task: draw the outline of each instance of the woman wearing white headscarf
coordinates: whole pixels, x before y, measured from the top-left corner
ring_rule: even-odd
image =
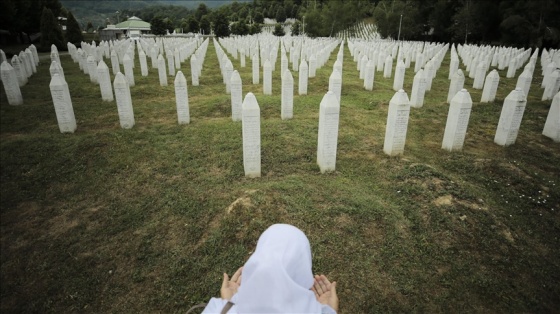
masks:
[[[335,314],[338,309],[338,298],[336,294],[336,282],[331,283],[324,275],[314,277],[312,273],[312,266],[310,245],[308,239],[302,231],[293,226],[285,224],[276,224],[268,228],[260,237],[255,251],[248,260],[245,265],[234,274],[231,279],[225,273],[221,291],[221,298],[212,298],[202,313],[300,313]]]

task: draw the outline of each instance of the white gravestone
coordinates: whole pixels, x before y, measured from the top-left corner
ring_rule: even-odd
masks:
[[[28,80],[27,76],[24,69],[23,68],[20,60],[18,56],[14,55],[12,58],[11,62],[11,66],[12,66],[18,78],[18,82],[20,87],[21,87],[27,84]]]
[[[384,65],[383,76],[385,78],[390,78],[392,74],[392,58],[389,54],[385,59]]]
[[[486,66],[485,62],[480,62],[477,66],[475,70],[475,75],[473,83],[473,88],[476,89],[482,89],[484,84],[484,81],[486,73]]]
[[[373,61],[374,60],[369,60],[366,65],[365,67],[364,82],[364,88],[369,91],[373,90],[375,74],[375,65]]]
[[[457,56],[453,55],[452,55],[450,63],[449,73],[448,77],[449,81],[457,71],[458,69],[459,64],[459,60]]]
[[[168,86],[167,76],[167,72],[165,60],[161,54],[158,57],[158,72],[159,76],[160,86]]]
[[[16,75],[15,71],[11,65],[7,61],[3,61],[0,67],[1,76],[2,82],[7,99],[9,105],[19,105],[23,104],[23,99],[20,88],[17,75]]]
[[[530,68],[526,68],[521,74],[518,78],[516,85],[516,89],[518,88],[523,90],[526,96],[528,97],[532,80],[532,76]]]
[[[472,106],[472,100],[469,93],[466,89],[463,89],[455,95],[451,101],[449,108],[442,146],[442,149],[450,151],[460,151],[462,150],[466,134]]]
[[[130,88],[128,81],[124,75],[119,72],[116,76],[114,80],[114,89],[120,123],[120,126],[124,129],[129,129],[133,127],[135,123],[133,108],[131,99]]]
[[[232,63],[228,58],[224,69],[224,82],[226,86],[226,93],[228,93],[229,94],[231,90],[230,81],[231,83],[231,75],[233,71],[233,65]]]
[[[332,91],[336,96],[340,104],[341,98],[342,78],[341,72],[340,72],[336,69],[334,69],[329,78],[329,91]]]
[[[169,76],[175,76],[175,61],[173,53],[172,53],[168,51],[166,54],[168,63],[168,68],[167,66]]]
[[[312,54],[309,59],[308,72],[308,77],[310,78],[314,78],[316,75],[317,64],[317,60],[315,54]]]
[[[281,89],[282,87],[281,102],[281,119],[284,120],[293,118],[293,102],[294,92],[293,88],[294,82],[292,75],[289,69],[286,69],[282,76],[282,83]]]
[[[114,97],[113,96],[113,91],[110,78],[109,69],[103,60],[100,60],[97,67],[97,76],[102,96],[102,100],[107,101],[113,101]]]
[[[126,54],[123,59],[123,65],[125,73],[126,78],[128,81],[130,86],[135,86],[134,74],[133,69],[133,62],[129,55],[127,54]]]
[[[62,79],[66,80],[65,79],[65,76],[62,68],[56,61],[52,61],[50,66],[49,69],[50,74],[52,80],[52,77],[55,73],[60,75]]]
[[[266,95],[272,95],[272,66],[269,60],[266,60],[264,65],[263,74],[263,94]]]
[[[308,66],[305,60],[303,58],[299,67],[298,90],[298,94],[301,95],[307,95],[308,72]]]
[[[260,109],[257,101],[253,93],[248,93],[245,97],[242,106],[242,126],[243,148],[243,159],[245,176],[253,178],[261,176],[261,146],[260,123]]]
[[[398,60],[396,68],[395,71],[395,75],[394,79],[393,88],[394,91],[397,91],[403,88],[404,79],[405,75],[405,70],[406,70],[404,62],[402,60]]]
[[[246,61],[245,52],[243,48],[242,48],[240,52],[240,67],[242,67],[242,68],[246,67]]]
[[[189,106],[188,93],[187,82],[185,77],[182,71],[178,71],[176,75],[174,83],[178,122],[180,124],[189,124],[190,120]]]
[[[495,143],[502,146],[508,146],[514,144],[516,140],[527,101],[524,92],[520,89],[515,89],[505,98],[494,140]]]
[[[451,81],[449,88],[447,100],[447,103],[450,103],[451,99],[455,96],[456,93],[463,89],[465,78],[463,73],[461,69],[458,69],[457,71],[452,78]]]
[[[481,97],[481,101],[479,102],[484,103],[493,102],[495,99],[499,83],[500,78],[497,70],[493,69],[487,76],[485,80],[484,86]]]
[[[560,142],[560,91],[554,97],[548,114],[542,134],[550,138],[555,142]]]
[[[57,119],[60,132],[63,133],[74,133],[77,127],[71,99],[67,83],[56,73],[51,80],[49,85]]]
[[[417,108],[421,108],[423,106],[425,93],[426,81],[424,70],[420,69],[415,75],[413,80],[413,84],[411,93],[410,102],[411,107]]]
[[[560,87],[560,69],[557,69],[551,73],[545,86],[545,89],[541,100],[543,101],[552,99],[554,96],[558,91]]]
[[[29,48],[26,48],[25,51],[28,57],[30,66],[33,73],[36,73],[37,71],[33,54]]]
[[[402,155],[404,153],[404,149],[410,110],[410,106],[408,96],[404,90],[398,90],[390,101],[389,106],[383,152],[390,156]]]
[[[120,72],[120,65],[119,60],[117,54],[115,50],[112,50],[111,53],[111,62],[113,75],[115,75]]]
[[[33,73],[32,69],[31,68],[30,62],[27,54],[22,51],[19,54],[20,62],[21,60],[22,68],[26,70],[25,71],[27,78],[30,78]]]
[[[253,55],[252,62],[252,80],[253,84],[259,84],[260,78],[260,70],[258,53],[256,53]]]
[[[146,55],[143,50],[140,50],[139,55],[140,64],[141,70],[141,75],[144,77],[148,76],[148,66],[147,62]]]
[[[191,85],[194,86],[199,86],[198,66],[198,61],[196,55],[193,54],[190,60],[191,72],[191,81],[192,79]]]
[[[89,55],[87,58],[87,62],[88,72],[90,78],[90,82],[97,84],[98,84],[97,75],[97,62],[93,56]]]
[[[239,73],[236,69],[231,75],[230,81],[231,89],[231,99],[232,121],[241,121],[242,117],[242,80]]]
[[[337,148],[339,123],[340,107],[339,102],[335,94],[331,91],[328,91],[324,96],[320,104],[318,137],[317,158],[317,163],[320,169],[321,173],[332,171],[335,171]]]
[[[178,48],[175,48],[173,52],[174,57],[174,61],[175,69],[178,70],[179,70],[181,65],[180,66],[181,59],[180,61],[180,56]]]

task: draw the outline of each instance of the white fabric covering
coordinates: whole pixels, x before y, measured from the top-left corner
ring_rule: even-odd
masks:
[[[243,269],[241,284],[238,291],[231,300],[235,305],[227,313],[337,313],[327,305],[320,304],[311,290],[314,280],[312,272],[312,263],[310,245],[308,239],[302,231],[293,226],[285,224],[277,224],[268,228],[260,237],[255,251],[246,263]],[[212,298],[203,313],[220,313],[227,300]]]

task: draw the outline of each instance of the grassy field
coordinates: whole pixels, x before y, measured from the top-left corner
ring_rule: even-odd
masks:
[[[8,106],[3,88],[0,100],[1,311],[7,313],[184,313],[191,306],[218,295],[223,271],[231,274],[248,259],[261,232],[273,223],[291,223],[307,233],[313,248],[313,270],[339,282],[340,313],[413,312],[522,313],[557,312],[560,308],[560,145],[541,134],[551,101],[541,102],[541,68],[537,66],[517,142],[505,148],[492,143],[504,98],[515,86],[516,79],[506,79],[503,70],[495,103],[479,104],[481,91],[472,89],[472,78],[465,81],[474,102],[463,152],[450,153],[441,149],[447,114],[449,52],[438,72],[423,108],[411,110],[404,156],[390,158],[382,152],[389,99],[393,96],[392,81],[376,71],[374,92],[365,91],[346,45],[344,53],[343,83],[336,173],[320,174],[316,160],[319,103],[325,93],[337,50],[309,82],[309,96],[294,96],[294,120],[280,120],[280,57],[273,78],[273,96],[263,96],[262,85],[252,85],[250,61],[241,69],[238,60],[231,60],[243,79],[243,93],[254,92],[261,108],[262,178],[246,179],[243,172],[241,123],[231,121],[230,98],[220,75],[214,45],[210,42],[198,88],[189,85],[191,124],[178,126],[172,77],[169,86],[160,88],[157,70],[151,69],[148,77],[141,77],[137,59],[135,85],[131,88],[136,124],[131,130],[120,129],[115,102],[102,102],[100,91],[66,54],[61,57],[79,129],[73,134],[60,134],[49,90],[49,62],[45,58],[23,90],[23,106]],[[405,90],[410,94],[414,66],[406,71]],[[187,61],[181,67],[190,85],[190,65]]]

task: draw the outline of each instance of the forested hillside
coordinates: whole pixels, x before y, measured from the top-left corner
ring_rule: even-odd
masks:
[[[154,34],[164,34],[166,29],[172,31],[176,29],[185,32],[198,32],[202,30],[206,34],[220,25],[226,25],[220,32],[220,37],[232,34],[244,35],[259,32],[265,18],[275,19],[279,24],[290,18],[298,20],[294,26],[295,34],[304,33],[311,37],[333,36],[364,20],[375,24],[382,37],[387,38],[424,41],[505,45],[520,47],[537,47],[560,48],[560,3],[556,0],[367,0],[360,1],[332,0],[288,0],[190,1],[137,1],[115,0],[89,1],[65,0],[1,0],[0,5],[0,29],[9,30],[12,34],[38,32],[42,7],[48,7],[57,16],[66,16],[71,11],[83,29],[93,30],[126,20],[129,16],[136,16],[148,22],[154,21],[161,26]]]

